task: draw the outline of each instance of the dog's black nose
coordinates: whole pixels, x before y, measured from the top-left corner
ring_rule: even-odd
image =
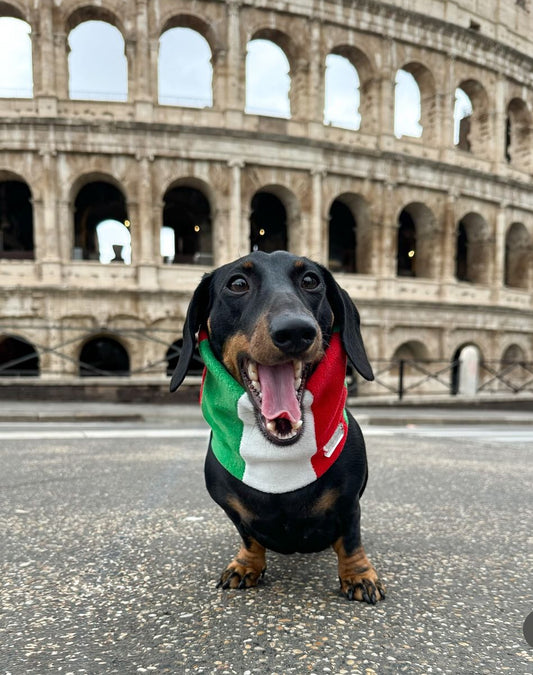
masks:
[[[311,346],[317,335],[317,328],[313,318],[302,315],[281,314],[273,317],[270,322],[270,329],[272,340],[276,347],[286,354],[295,356],[306,351]]]

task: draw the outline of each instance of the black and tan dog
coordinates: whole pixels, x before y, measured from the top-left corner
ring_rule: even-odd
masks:
[[[247,588],[256,585],[266,569],[265,549],[284,553],[320,551],[332,545],[337,555],[341,590],[348,599],[373,603],[385,597],[385,591],[361,544],[359,501],[368,479],[365,446],[359,426],[345,408],[346,392],[344,381],[347,358],[365,379],[374,379],[361,338],[358,312],[347,293],[337,285],[329,271],[308,259],[280,251],[270,254],[255,252],[206,275],[196,290],[189,307],[184,328],[182,352],[170,385],[174,392],[184,380],[198,338],[206,367],[202,395],[202,409],[212,431],[205,467],[206,482],[209,493],[233,521],[243,540],[240,550],[222,574],[219,584],[224,588]]]

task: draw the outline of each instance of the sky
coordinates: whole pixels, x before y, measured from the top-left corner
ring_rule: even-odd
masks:
[[[69,94],[72,99],[127,101],[127,66],[122,35],[114,26],[98,21],[88,21],[76,27],[69,35]],[[161,36],[158,71],[158,97],[161,104],[203,108],[212,105],[212,84],[211,53],[207,41],[196,32],[186,28],[172,28]],[[266,40],[253,40],[247,46],[245,112],[285,118],[290,118],[289,96],[290,81],[288,60],[280,48]],[[30,26],[19,19],[0,17],[0,97],[31,97],[33,93]],[[359,81],[356,69],[342,56],[331,54],[326,58],[324,124],[358,130],[361,120],[359,113]],[[420,113],[420,93],[413,76],[401,69],[396,75],[394,132],[396,136],[421,136]],[[464,95],[457,98],[455,116],[458,130],[458,120],[471,112],[470,100]],[[163,255],[171,255],[170,243],[162,243]],[[112,249],[106,246],[105,261],[112,256]],[[168,241],[163,233],[162,242]]]

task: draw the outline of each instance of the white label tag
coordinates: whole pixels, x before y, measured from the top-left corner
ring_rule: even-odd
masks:
[[[329,441],[324,445],[323,450],[325,456],[329,458],[333,453],[338,445],[341,441],[344,435],[344,428],[341,422],[337,427]]]

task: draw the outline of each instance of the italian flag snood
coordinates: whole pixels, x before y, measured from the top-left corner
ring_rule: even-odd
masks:
[[[299,438],[291,444],[283,446],[271,442],[262,432],[257,421],[255,408],[246,391],[214,356],[205,331],[201,331],[199,337],[199,349],[205,365],[201,396],[202,413],[212,430],[210,445],[216,458],[232,475],[251,487],[267,493],[284,493],[306,486],[325,473],[341,453],[347,436],[348,425],[345,407],[347,392],[345,385],[346,357],[339,334],[335,332],[322,360],[307,381],[302,399],[303,425]]]

